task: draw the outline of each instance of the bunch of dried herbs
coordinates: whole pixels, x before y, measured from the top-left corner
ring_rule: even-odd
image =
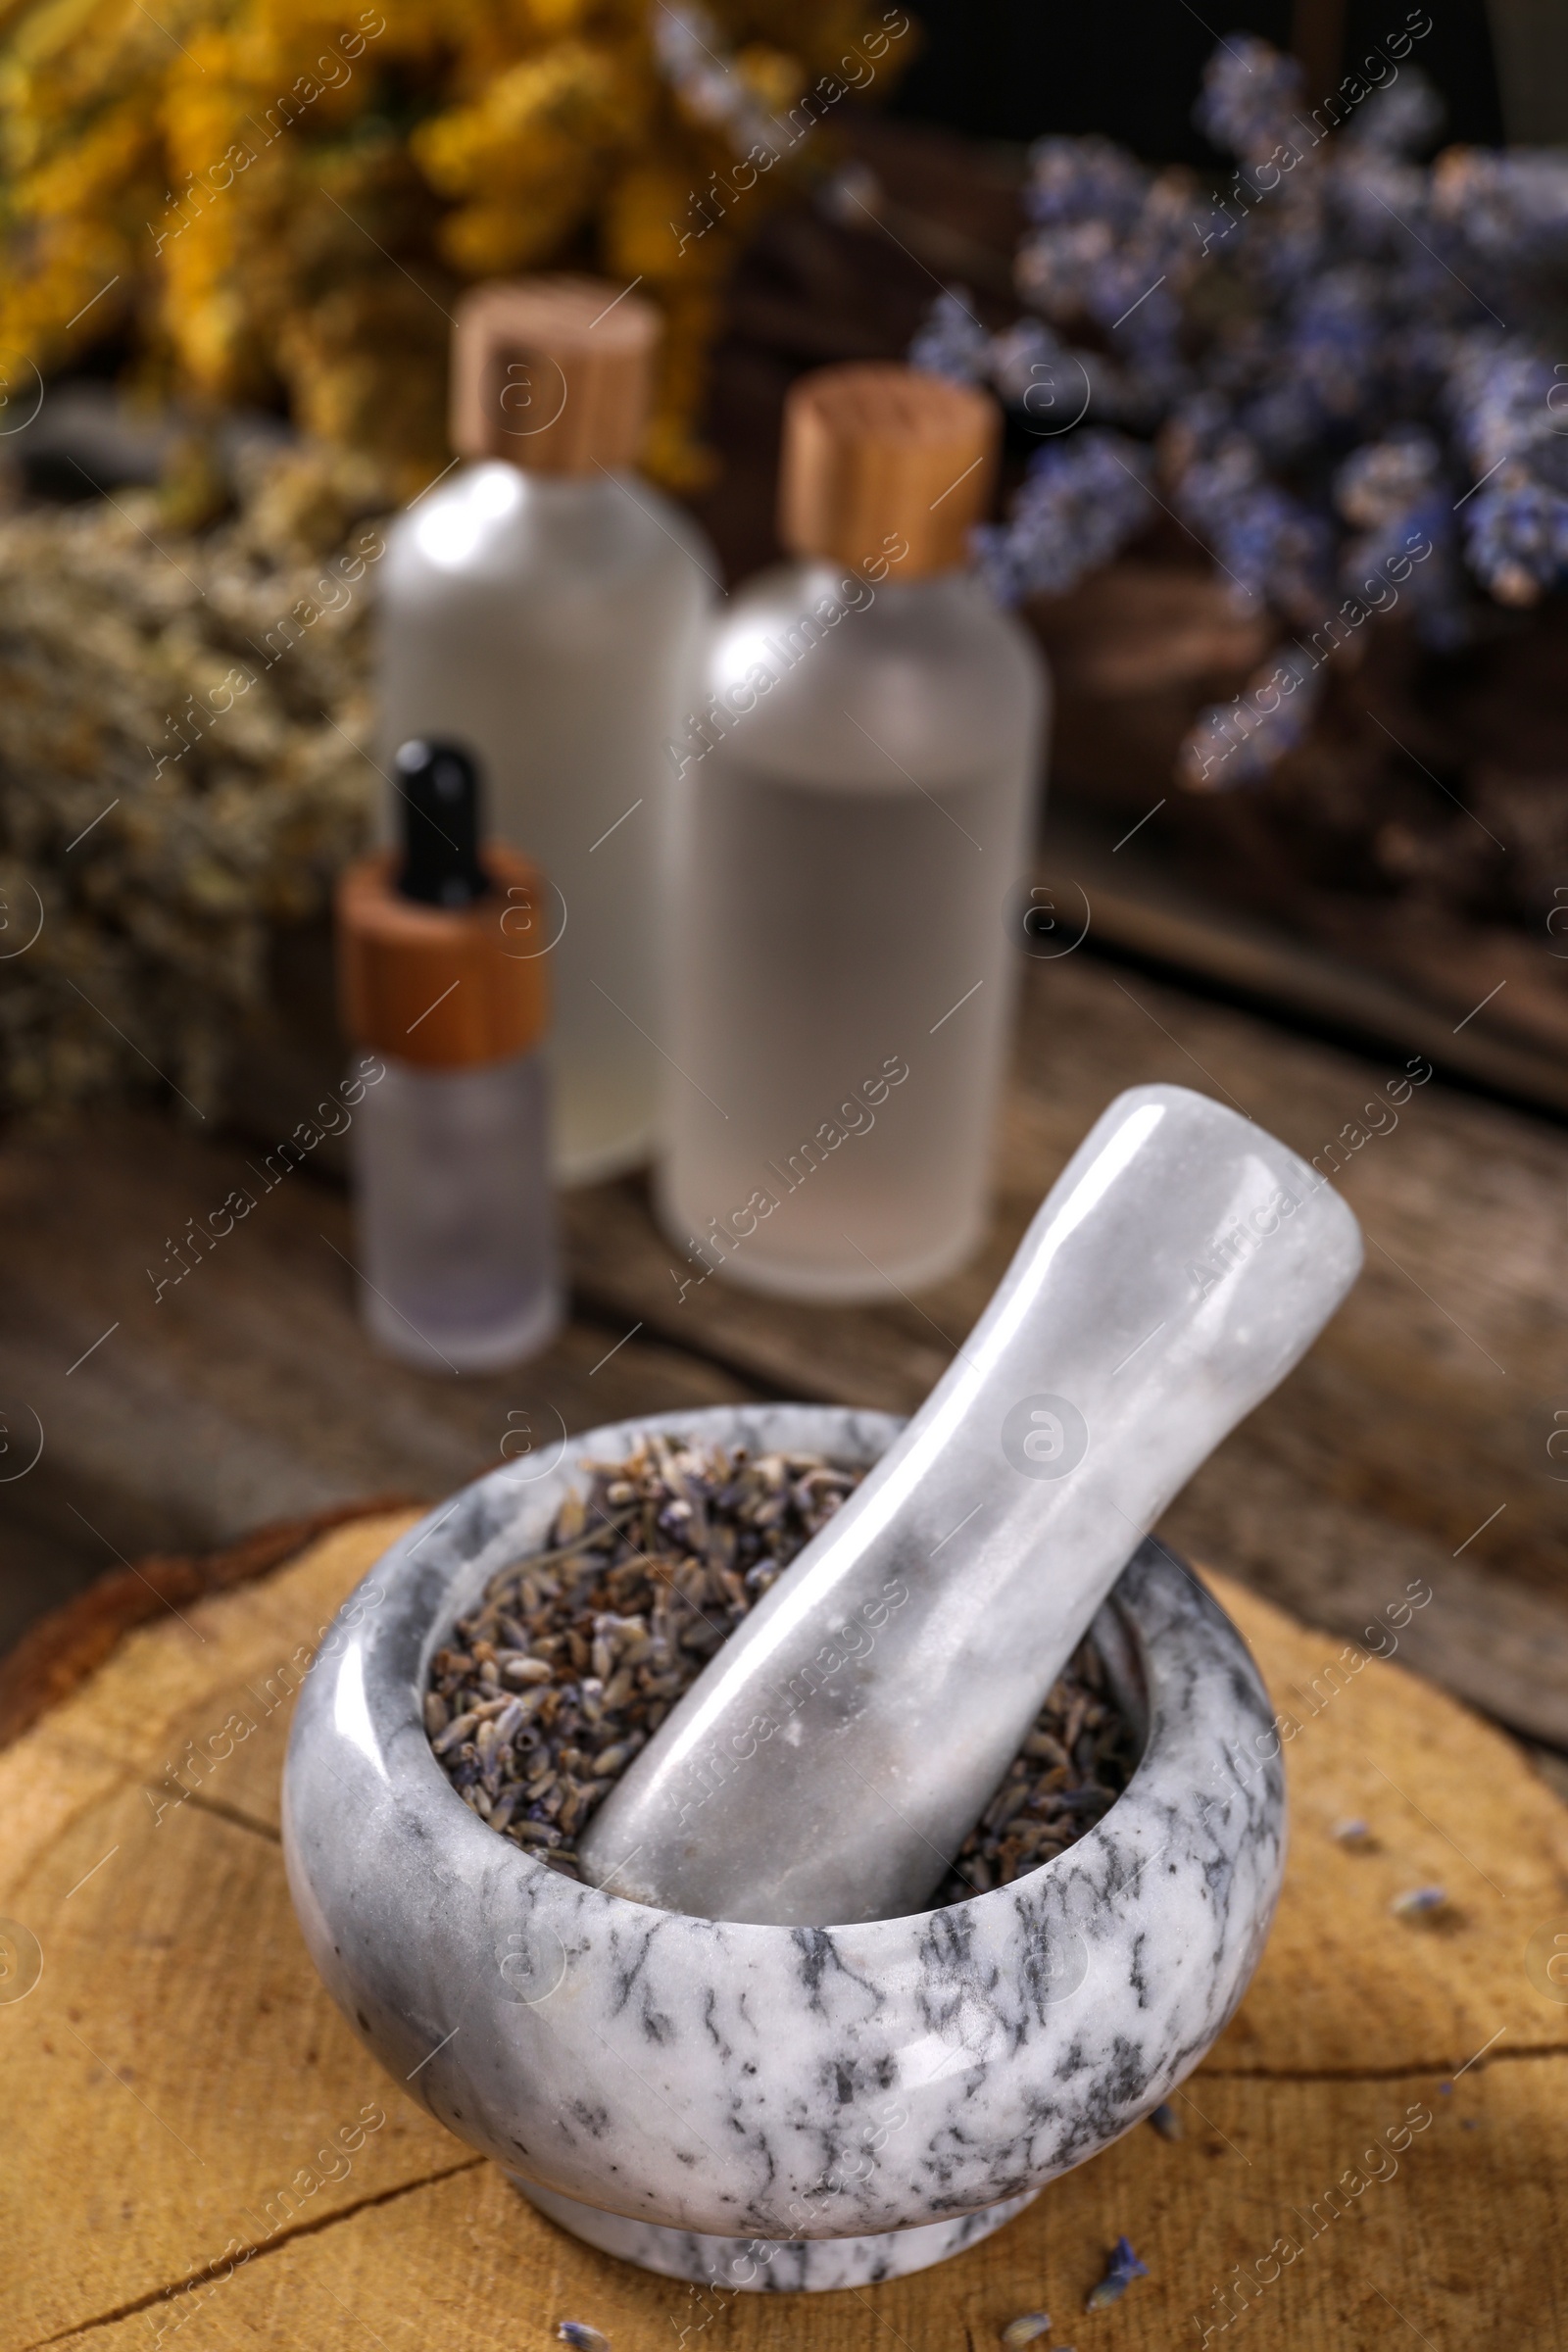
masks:
[[[431,1746],[457,1792],[492,1827],[552,1868],[576,1878],[576,1841],[599,1802],[727,1637],[858,1484],[863,1473],[808,1454],[751,1454],[743,1446],[704,1447],[654,1433],[623,1462],[584,1462],[592,1485],[561,1505],[545,1548],[503,1568],[434,1657],[423,1709]],[[1135,1762],[1130,1732],[1108,1694],[1100,1656],[1086,1642],[1052,1691],[1011,1770],[969,1838],[936,1900],[945,1904],[1003,1884],[1064,1850],[1115,1801]]]
[[[237,1047],[269,1005],[268,951],[274,932],[323,913],[335,873],[366,837],[379,780],[369,760],[368,617],[384,535],[385,488],[368,469],[320,450],[261,451],[241,470],[233,512],[199,531],[171,524],[156,494],[142,489],[65,508],[0,505],[0,944],[7,983],[0,1013],[0,1110],[42,1114],[161,1079],[193,1114],[220,1109]]]

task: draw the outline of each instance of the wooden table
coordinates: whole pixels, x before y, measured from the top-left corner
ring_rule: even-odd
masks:
[[[1259,2346],[1561,2347],[1568,2010],[1544,1973],[1553,1935],[1568,1936],[1568,1817],[1512,1741],[1405,1670],[1411,1664],[1537,1740],[1568,1746],[1568,1609],[1561,1587],[1568,1309],[1561,1289],[1568,1135],[1430,1080],[1368,1141],[1345,1139],[1405,1056],[1370,1063],[1084,953],[1029,965],[993,1227],[978,1262],[939,1290],[844,1313],[760,1303],[714,1281],[681,1298],[638,1183],[599,1187],[566,1202],[573,1320],[547,1357],[508,1378],[430,1380],[376,1359],[354,1322],[347,1203],[337,1184],[302,1170],[156,1304],[166,1241],[219,1202],[256,1150],[133,1112],[0,1152],[10,1279],[0,1295],[7,1386],[43,1423],[43,1457],[1,1492],[16,1617],[110,1566],[74,1617],[34,1629],[0,1677],[0,1964],[23,1969],[35,1936],[44,1974],[24,2001],[0,2001],[7,2164],[0,2168],[0,2346],[236,2345],[549,2346],[561,2318],[587,2320],[627,2352],[725,2335],[737,2348],[896,2341],[906,2352],[981,2351],[1018,2310],[1054,2309],[1053,2342],[1150,2347],[1216,2340],[1244,2265]],[[351,1510],[372,1493],[438,1495],[534,1436],[653,1409],[769,1394],[909,1407],[942,1369],[1049,1182],[1110,1095],[1147,1078],[1180,1079],[1237,1102],[1311,1155],[1339,1136],[1370,1263],[1349,1304],[1300,1369],[1191,1484],[1164,1532],[1208,1562],[1298,1734],[1290,1747],[1294,1849],[1280,1927],[1245,2009],[1180,2102],[1181,2142],[1140,2129],[961,2262],[910,2283],[809,2303],[702,2297],[590,2255],[525,2211],[506,2184],[383,2080],[323,1998],[290,1918],[275,1838],[284,1710],[256,1703],[278,1660],[315,1630],[400,1521],[360,1518],[299,1552],[300,1534],[257,1538],[214,1561],[145,1555],[220,1544],[279,1516]],[[1152,2271],[1108,2316],[1082,2313],[1107,2246],[1125,2230]],[[1434,2119],[1328,2222],[1321,2201],[1413,2109]],[[163,1813],[176,1767],[239,1707],[257,1730]],[[317,2148],[368,2103],[386,2116],[338,2180],[319,2180]],[[1428,1591],[1389,1663],[1365,1658],[1368,1631],[1412,1585]],[[1424,1925],[1395,1916],[1393,1899],[1434,1882],[1450,1899]],[[1331,1833],[1349,1814],[1372,1822],[1376,1850],[1351,1853]],[[1302,2250],[1259,2287],[1280,2235]]]
[[[1292,1859],[1273,1939],[1239,2016],[1174,2102],[1184,2135],[1173,2143],[1142,2125],[963,2258],[905,2282],[810,2298],[709,2294],[598,2256],[556,2230],[379,2070],[327,2000],[292,1919],[279,1851],[277,1791],[288,1711],[275,1677],[404,1523],[384,1514],[340,1528],[270,1576],[163,1609],[0,1755],[0,2070],[6,2125],[0,2190],[0,2352],[366,2346],[369,2352],[549,2352],[564,2318],[590,2323],[620,2352],[984,2352],[1018,2312],[1054,2312],[1053,2343],[1141,2352],[1228,2340],[1243,2312],[1256,2352],[1394,2352],[1418,2340],[1438,2352],[1560,2352],[1568,2329],[1568,1988],[1547,1974],[1552,1950],[1568,1951],[1568,1814],[1506,1739],[1398,1665],[1369,1659],[1317,1714],[1303,1700],[1331,1645],[1242,1587],[1217,1581],[1282,1708],[1303,1718],[1288,1748]],[[1102,2316],[1082,2308],[1111,2244],[1125,2232],[1150,2273]],[[1448,1888],[1447,1907],[1412,1923],[1390,1906],[1429,1882]],[[1350,1814],[1369,1822],[1375,1844],[1356,1852],[1332,1833]]]
[[[341,1188],[307,1165],[155,1305],[150,1269],[167,1272],[166,1240],[215,1208],[260,1152],[240,1139],[211,1141],[144,1112],[0,1149],[0,1214],[9,1277],[0,1290],[0,1380],[13,1410],[30,1405],[45,1430],[42,1460],[0,1492],[6,1568],[0,1644],[29,1616],[117,1560],[225,1544],[261,1523],[386,1494],[437,1496],[517,1448],[524,1426],[543,1438],[626,1414],[763,1395],[908,1409],[921,1399],[981,1305],[1036,1203],[1106,1100],[1135,1081],[1174,1079],[1237,1103],[1310,1156],[1338,1138],[1342,1185],[1368,1234],[1367,1268],[1349,1302],[1290,1382],[1222,1447],[1166,1516],[1164,1534],[1333,1636],[1356,1642],[1413,1580],[1433,1592],[1400,1638],[1400,1657],[1524,1735],[1568,1750],[1568,1131],[1430,1080],[1396,1112],[1380,1092],[1409,1055],[1365,1060],[1093,955],[1025,963],[1023,1015],[1000,1150],[998,1210],[978,1260],[935,1291],[846,1312],[762,1301],[714,1280],[681,1298],[672,1269],[689,1270],[654,1227],[639,1181],[591,1188],[565,1202],[574,1315],[550,1353],[511,1376],[436,1380],[381,1361],[361,1338],[353,1313],[348,1206]],[[316,1098],[289,1076],[256,1124],[275,1141]],[[1386,1130],[1350,1149],[1370,1101]]]

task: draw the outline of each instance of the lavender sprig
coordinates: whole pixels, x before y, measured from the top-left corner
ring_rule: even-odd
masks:
[[[1015,603],[1034,594],[1062,594],[1107,561],[1157,516],[1148,484],[1152,470],[1149,451],[1125,435],[1102,428],[1091,428],[1046,444],[1033,458],[1004,526],[983,526],[975,533],[975,552],[981,573],[1001,602]]]
[[[1221,40],[1204,71],[1202,94],[1194,110],[1194,122],[1215,145],[1248,160],[1266,157],[1288,139],[1302,100],[1302,69],[1259,36],[1237,32]]]
[[[993,385],[1026,429],[1049,434],[1004,523],[978,535],[982,568],[1000,596],[1061,593],[1116,554],[1166,506],[1208,547],[1234,593],[1313,644],[1347,605],[1361,621],[1396,610],[1434,646],[1463,643],[1481,596],[1522,606],[1568,585],[1568,364],[1547,356],[1568,254],[1568,156],[1555,151],[1451,149],[1428,166],[1413,160],[1441,126],[1442,104],[1406,55],[1377,86],[1348,75],[1334,106],[1303,112],[1299,69],[1254,35],[1235,34],[1210,59],[1195,119],[1239,164],[1223,188],[1173,169],[1157,172],[1103,138],[1043,138],[1031,152],[1015,275],[1027,313],[1002,334],[986,333],[956,296],[936,305],[911,356],[939,372]],[[1223,781],[1259,779],[1298,741],[1321,682],[1316,670],[1247,732]],[[1203,772],[1214,714],[1203,714],[1181,756],[1189,782]]]

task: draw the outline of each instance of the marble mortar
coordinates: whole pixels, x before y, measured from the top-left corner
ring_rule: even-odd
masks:
[[[427,1745],[419,1705],[430,1656],[495,1571],[541,1544],[584,1455],[619,1459],[651,1429],[869,1465],[903,1426],[895,1417],[817,1406],[767,1405],[659,1415],[574,1438],[557,1464],[517,1464],[481,1479],[392,1545],[346,1604],[298,1701],[284,1777],[283,1840],[292,1896],[311,1953],[332,1996],[382,2065],[452,2132],[500,2164],[538,2209],[592,2245],[673,2277],[767,2290],[858,2286],[920,2269],[975,2242],[1020,2211],[1043,2185],[1137,2125],[1196,2067],[1237,2006],[1262,1951],[1284,1870],[1284,1782],[1269,1701],[1240,1634],[1179,1562],[1151,1541],[1130,1561],[1092,1629],[1143,1744],[1128,1789],[1073,1848],[1009,1885],[948,1909],[836,1928],[748,1926],[651,1910],[550,1872],[488,1828],[456,1794]]]

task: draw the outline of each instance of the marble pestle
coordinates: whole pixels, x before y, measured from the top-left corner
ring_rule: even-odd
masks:
[[[1350,1288],[1362,1259],[1355,1217],[1314,1169],[1247,1118],[1182,1087],[1144,1086],[1118,1096],[1085,1139],[1037,1213],[998,1290],[945,1376],[860,1487],[734,1633],[607,1797],[578,1846],[583,1875],[608,1890],[669,1911],[739,1922],[833,1926],[921,1909],[1016,1752],[1045,1695],[1139,1543],[1193,1471],[1295,1365]]]

